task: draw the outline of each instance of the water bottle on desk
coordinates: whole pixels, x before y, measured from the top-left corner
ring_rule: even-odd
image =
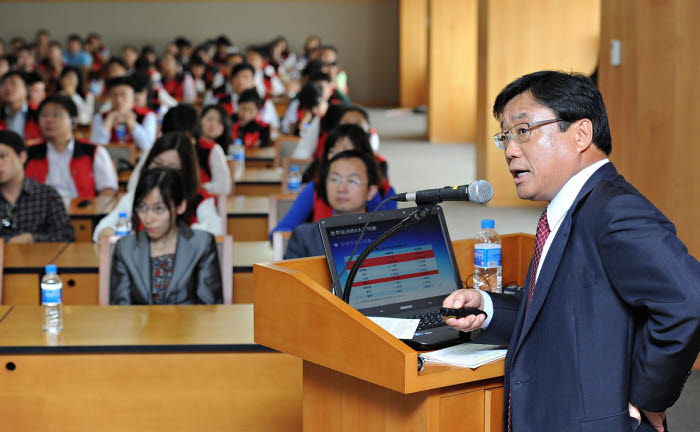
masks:
[[[495,222],[491,219],[485,219],[481,221],[482,231],[476,234],[474,245],[474,269],[473,284],[474,288],[498,293],[502,292],[501,242],[500,235],[494,230]]]
[[[125,237],[130,235],[132,228],[131,223],[127,217],[127,212],[119,212],[117,221],[114,227],[115,235],[118,237]]]
[[[62,282],[57,273],[57,269],[56,265],[50,264],[45,266],[45,274],[41,281],[41,294],[43,310],[43,330],[48,333],[57,334],[63,330],[62,290]]]
[[[302,176],[297,165],[291,165],[289,171],[287,182],[288,193],[296,194],[300,192],[301,188],[302,180]]]
[[[242,140],[238,137],[234,142],[229,148],[229,152],[232,156],[234,163],[234,168],[235,178],[237,179],[241,177],[245,168],[245,149]]]

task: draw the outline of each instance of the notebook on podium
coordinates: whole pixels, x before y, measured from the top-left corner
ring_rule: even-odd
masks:
[[[353,283],[349,304],[367,316],[420,319],[420,324],[413,339],[403,341],[417,350],[432,350],[464,342],[459,336],[459,332],[444,324],[438,311],[445,297],[462,286],[462,284],[441,206],[434,206],[427,219],[396,234],[373,251],[363,263]],[[320,220],[319,226],[332,278],[336,281],[351,253],[370,214],[363,214],[338,216]],[[337,294],[341,297],[351,267],[358,255],[375,239],[411,214],[417,207],[377,212],[368,226],[361,243],[338,284]]]

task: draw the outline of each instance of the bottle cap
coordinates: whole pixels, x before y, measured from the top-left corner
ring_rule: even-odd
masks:
[[[295,165],[291,165],[290,167],[290,171],[298,171],[299,169],[299,167]]]
[[[49,274],[52,273],[57,273],[57,266],[54,264],[49,264],[45,266],[45,273]]]
[[[242,140],[240,138],[236,138],[238,139],[235,139],[234,144],[235,145],[242,145]]]
[[[484,229],[493,229],[495,226],[495,221],[492,219],[483,219],[481,222],[481,228]]]
[[[119,212],[118,215],[119,218],[125,218],[127,217],[127,213],[125,212]]]

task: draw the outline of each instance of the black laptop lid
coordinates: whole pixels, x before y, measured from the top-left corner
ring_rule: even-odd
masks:
[[[441,207],[436,205],[427,219],[396,234],[372,252],[364,262],[354,281],[349,304],[367,316],[401,317],[438,309],[447,295],[461,286],[461,280]],[[350,255],[369,215],[365,214],[339,216],[323,219],[318,222],[333,281],[337,279]],[[352,261],[374,240],[418,208],[409,208],[377,212],[368,227]],[[351,267],[351,261],[339,284],[338,295],[341,296]]]

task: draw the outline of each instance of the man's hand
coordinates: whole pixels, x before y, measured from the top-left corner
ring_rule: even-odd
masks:
[[[664,412],[659,413],[647,411],[642,409],[640,414],[640,410],[635,406],[630,403],[629,406],[629,410],[630,416],[636,418],[641,424],[641,413],[644,413],[645,416],[658,432],[664,432],[663,422],[666,416]]]
[[[8,243],[32,243],[34,242],[33,235],[30,233],[23,233],[13,237],[8,240]]]
[[[471,307],[483,310],[483,297],[479,291],[472,289],[460,289],[449,295],[443,302],[443,307],[459,309],[463,307]],[[477,316],[472,315],[462,318],[443,318],[446,324],[461,331],[467,332],[475,330],[481,327],[486,317],[481,314]]]

